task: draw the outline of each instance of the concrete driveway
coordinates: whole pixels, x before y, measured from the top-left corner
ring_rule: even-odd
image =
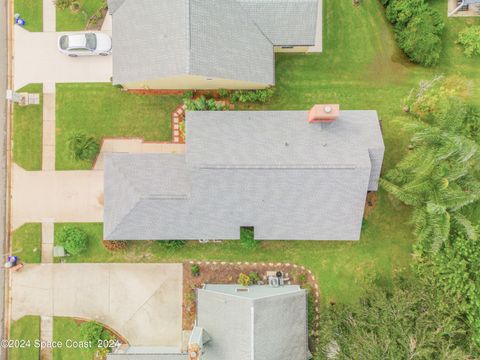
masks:
[[[132,346],[160,346],[180,348],[182,329],[182,264],[43,264],[41,265],[26,265],[19,273],[12,273],[12,319],[15,320],[27,315],[79,317],[96,320],[109,326],[124,336]]]
[[[103,171],[26,171],[14,163],[13,172],[12,191],[11,224],[13,230],[28,222],[103,222]]]
[[[103,57],[101,56],[92,56],[73,58],[64,55],[59,52],[57,48],[57,40],[60,35],[65,33],[47,32],[30,32],[18,26],[14,26],[14,85],[16,90],[30,83],[40,83],[99,82],[109,82],[112,75],[112,56]]]

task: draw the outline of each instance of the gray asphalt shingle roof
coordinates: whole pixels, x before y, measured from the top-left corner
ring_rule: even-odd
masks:
[[[134,0],[109,0],[110,11],[113,15],[113,84],[145,81],[181,75],[194,75],[272,85],[275,83],[273,45],[314,45],[315,40],[317,0]]]
[[[235,289],[238,285],[206,285],[204,289],[198,289],[197,314],[197,325],[205,329],[212,340],[206,344],[204,358],[208,360],[233,359],[238,360],[262,359],[291,360],[308,360],[307,309],[306,291],[296,286],[287,286],[283,288],[273,288],[266,286],[253,286],[249,287],[250,296],[242,296],[240,292],[235,295],[223,290],[228,287]],[[255,297],[251,295],[257,291],[257,287],[262,296]]]
[[[308,124],[306,111],[232,111],[228,112],[187,112],[187,155],[153,154],[106,154],[105,185],[104,236],[110,240],[229,239],[239,239],[240,226],[254,226],[256,239],[275,240],[359,240],[367,190],[376,190],[384,153],[384,146],[376,111],[342,111],[338,120],[330,125]]]
[[[315,31],[317,24],[317,14],[318,0],[237,0],[269,40],[276,46],[311,46],[315,44]]]

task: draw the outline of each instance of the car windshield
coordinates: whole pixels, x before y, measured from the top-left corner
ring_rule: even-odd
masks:
[[[65,35],[60,38],[60,45],[61,49],[65,50],[68,49],[69,41],[68,42],[68,37],[69,36]]]
[[[90,50],[95,50],[96,48],[97,42],[96,35],[91,33],[87,33],[86,35],[85,33],[86,41],[86,48]]]

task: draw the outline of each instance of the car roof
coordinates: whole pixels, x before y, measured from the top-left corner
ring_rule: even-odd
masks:
[[[74,35],[69,35],[69,43],[68,47],[71,48],[85,48],[86,46],[86,39],[85,34],[76,34]]]

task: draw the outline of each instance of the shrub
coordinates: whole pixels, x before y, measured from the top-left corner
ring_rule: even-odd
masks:
[[[178,249],[182,247],[186,244],[186,241],[184,240],[159,240],[158,243],[162,246],[168,249]]]
[[[220,89],[219,88],[218,93],[220,97],[220,98],[224,99],[228,97],[229,95],[229,91],[225,89]]]
[[[460,32],[457,43],[463,46],[465,55],[469,57],[473,55],[480,55],[480,25],[472,26],[465,29]]]
[[[102,335],[104,331],[104,330],[103,326],[94,321],[87,321],[89,322],[85,322],[80,325],[80,335],[82,340],[87,342],[91,342],[93,347],[97,346],[99,340],[102,339]]]
[[[394,25],[395,37],[399,46],[411,61],[426,66],[433,66],[438,62],[442,48],[441,36],[444,26],[441,16],[427,4],[425,0],[392,0],[383,2],[386,7],[386,18]]]
[[[240,240],[243,246],[248,249],[254,249],[258,244],[258,240],[257,242],[254,238],[254,229],[252,228],[246,227],[242,227],[240,230]]]
[[[88,136],[83,133],[72,133],[68,139],[68,146],[71,152],[73,159],[80,161],[93,161],[97,155],[99,151],[100,147],[98,143],[93,136]]]
[[[185,91],[183,95],[183,98],[184,100],[193,99],[194,95],[194,92],[191,90],[187,91]]]
[[[218,111],[225,110],[225,106],[222,105],[217,103],[214,99],[209,99],[207,100],[205,96],[202,96],[194,100],[190,99],[184,99],[184,102],[187,107],[188,110],[195,111]]]
[[[56,8],[62,10],[66,9],[70,7],[74,1],[75,0],[56,0],[55,3]]]
[[[239,90],[232,93],[230,99],[232,103],[240,102],[241,103],[253,103],[257,102],[261,103],[265,103],[270,100],[274,93],[274,91],[271,87],[267,89],[253,90],[252,91],[248,90]]]
[[[198,277],[200,274],[200,269],[198,264],[193,264],[191,267],[191,275],[194,277]]]
[[[115,251],[125,249],[128,247],[128,241],[120,240],[115,240],[111,241],[107,240],[103,240],[103,244],[106,249],[110,251]]]
[[[396,37],[399,45],[412,62],[427,66],[433,66],[438,62],[442,48],[442,44],[440,35],[443,24],[440,19],[438,13],[433,10],[429,10],[418,14],[409,21],[406,27],[396,31]]]
[[[238,283],[243,286],[246,287],[250,284],[250,277],[247,275],[243,273],[240,273],[238,280]]]
[[[261,279],[258,273],[258,272],[253,271],[249,273],[250,284],[257,284]]]
[[[60,231],[58,237],[58,243],[64,247],[67,252],[73,255],[79,254],[86,250],[88,245],[88,237],[87,233],[80,229],[76,227],[70,226],[64,226]]]

